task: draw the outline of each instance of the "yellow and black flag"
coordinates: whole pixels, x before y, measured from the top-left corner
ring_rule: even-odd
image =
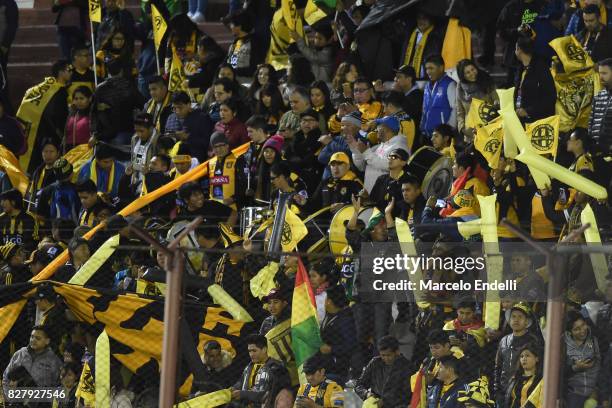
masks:
[[[101,21],[101,0],[89,0],[88,3],[89,13],[89,17],[92,23],[94,22],[96,23],[100,23]]]
[[[485,125],[492,121],[499,116],[499,114],[494,106],[484,101],[477,98],[472,98],[470,108],[466,117],[466,127],[476,129],[481,126]]]
[[[476,148],[485,158],[491,168],[496,169],[498,166],[502,148],[504,132],[503,129],[503,122],[501,118],[499,118],[486,125],[478,127],[474,143]]]
[[[554,157],[556,157],[558,147],[559,135],[559,124],[560,122],[559,115],[555,115],[526,125],[526,134],[536,152],[542,155],[550,154]]]
[[[167,29],[167,24],[163,17],[155,5],[151,3],[151,11],[153,26],[154,41],[156,50],[159,51],[159,49]]]
[[[135,294],[119,294],[115,291],[97,290],[81,286],[51,282],[56,293],[61,296],[66,306],[79,321],[105,331],[108,335],[110,342],[110,354],[133,373],[143,375],[159,375],[164,327],[164,300],[160,298],[154,299]],[[246,351],[245,336],[256,329],[251,324],[233,319],[225,309],[215,306],[207,306],[201,303],[185,303],[183,313],[197,346],[198,353],[202,354],[205,343],[211,340],[217,340],[223,349],[242,360]],[[29,283],[0,288],[0,308],[22,302],[35,294],[36,283]],[[0,341],[3,341],[11,328],[5,324],[1,324]],[[184,384],[191,375],[184,371],[179,379],[179,384]]]
[[[19,159],[21,169],[30,174],[35,170],[35,164],[39,162],[39,158],[41,155],[41,144],[43,136],[40,134],[42,117],[47,106],[57,92],[61,90],[64,86],[53,77],[47,77],[42,83],[27,90],[24,96],[16,115],[24,127],[27,146],[27,150]],[[58,137],[58,135],[47,135],[47,137]],[[32,157],[37,159],[31,162]]]
[[[584,70],[593,67],[594,63],[589,55],[577,39],[573,36],[567,36],[553,39],[549,44],[556,53],[560,61],[563,65],[566,74],[570,74],[574,72]]]
[[[169,79],[169,84],[168,88],[170,92],[185,91],[184,83],[186,79],[184,72],[183,65],[181,60],[175,50],[173,49],[172,63],[171,65]]]

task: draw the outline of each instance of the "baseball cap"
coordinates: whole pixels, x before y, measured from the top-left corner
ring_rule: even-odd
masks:
[[[71,163],[66,160],[65,158],[61,157],[54,162],[53,167],[54,170],[61,180],[71,175],[73,171],[73,167]]]
[[[270,290],[270,291],[267,295],[262,298],[263,302],[269,302],[269,301],[274,299],[283,300],[287,301],[287,299],[283,292],[280,288],[274,288]]]
[[[336,162],[340,162],[348,164],[350,164],[350,160],[347,154],[343,152],[335,152],[330,158],[329,163]]]
[[[412,78],[416,78],[416,72],[414,68],[412,66],[408,65],[403,65],[397,69],[393,70],[397,73],[399,73]]]
[[[388,128],[393,132],[395,133],[399,132],[400,126],[399,120],[394,116],[385,116],[385,117],[378,119],[374,120],[377,125],[382,125]]]
[[[516,310],[523,312],[526,316],[526,317],[530,318],[532,314],[531,310],[527,304],[521,302],[516,304],[511,307],[511,311]]]

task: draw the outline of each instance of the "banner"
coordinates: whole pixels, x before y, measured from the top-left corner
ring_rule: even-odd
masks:
[[[159,51],[159,49],[167,29],[167,24],[166,22],[157,8],[154,4],[151,4],[151,12],[152,18],[154,39],[155,45],[156,50]]]
[[[553,71],[553,77],[557,94],[555,109],[555,113],[560,116],[560,123],[559,128],[561,132],[569,132],[578,127],[587,128],[591,112],[593,98],[596,92],[596,85],[600,82],[593,68],[570,74],[560,73]]]
[[[472,100],[468,114],[466,116],[466,127],[476,129],[489,123],[499,116],[499,114],[496,109],[493,105],[489,104],[484,101],[477,98],[472,98]]]
[[[90,367],[87,361],[84,365],[76,392],[75,394],[77,401],[82,400],[85,406],[95,406],[95,384],[93,375]]]
[[[185,91],[186,89],[183,85],[186,79],[184,74],[183,65],[175,50],[173,49],[173,53],[171,66],[170,70],[168,90],[171,92]]]
[[[52,77],[47,77],[43,82],[27,90],[25,94],[18,110],[16,116],[22,123],[24,127],[25,139],[27,146],[26,152],[19,157],[20,168],[25,172],[31,174],[35,169],[30,166],[31,156],[41,154],[39,143],[41,142],[41,137],[38,132],[44,111],[54,95],[64,86]],[[59,135],[44,135],[48,137],[55,137],[59,138]]]
[[[559,126],[560,122],[559,115],[555,115],[526,125],[526,133],[534,149],[538,154],[545,155],[549,154],[556,158],[559,139]]]
[[[82,144],[76,146],[69,151],[63,156],[68,162],[72,164],[73,168],[73,172],[72,181],[76,183],[81,168],[89,161],[93,159],[93,149],[87,144]]]
[[[499,117],[489,124],[476,128],[477,130],[474,142],[475,147],[484,157],[487,161],[489,166],[493,169],[497,169],[501,154],[504,137],[503,120]]]
[[[470,29],[459,24],[459,19],[451,17],[448,22],[446,33],[444,38],[442,50],[441,54],[445,63],[445,70],[449,70],[456,67],[459,61],[466,59],[470,59],[472,56],[472,41]]]
[[[101,21],[101,0],[90,0],[88,1],[89,11],[89,17],[92,23],[94,22],[96,23],[100,23]]]
[[[298,244],[308,233],[307,227],[299,217],[288,208],[287,207],[281,240],[281,244],[283,252],[290,252],[294,250]]]
[[[587,69],[593,67],[594,63],[589,55],[576,38],[572,35],[553,39],[549,44],[556,53],[560,61],[563,65],[565,73],[568,74]]]

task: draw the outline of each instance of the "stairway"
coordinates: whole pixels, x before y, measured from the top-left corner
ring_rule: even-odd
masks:
[[[44,77],[49,76],[52,64],[60,57],[60,53],[54,21],[57,15],[51,12],[52,0],[17,0],[19,8],[19,27],[10,52],[8,70],[10,98],[15,109],[17,109],[26,90],[32,86],[41,82]],[[231,32],[218,21],[227,11],[226,1],[220,0],[209,0],[206,16],[209,22],[199,25],[200,29],[213,37],[226,49],[231,42]],[[126,8],[131,11],[136,20],[140,15],[140,2],[136,0],[126,0]],[[139,50],[138,43],[135,50]]]

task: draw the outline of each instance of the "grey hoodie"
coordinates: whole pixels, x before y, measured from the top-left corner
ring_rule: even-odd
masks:
[[[567,370],[566,381],[568,392],[582,396],[590,396],[597,387],[597,381],[601,363],[601,357],[598,344],[597,339],[593,337],[589,328],[589,332],[586,339],[582,345],[577,344],[576,342],[568,332],[564,333],[564,343],[566,350],[566,366]],[[578,360],[582,360],[592,358],[595,363],[592,367],[583,371],[575,371],[571,368]]]

